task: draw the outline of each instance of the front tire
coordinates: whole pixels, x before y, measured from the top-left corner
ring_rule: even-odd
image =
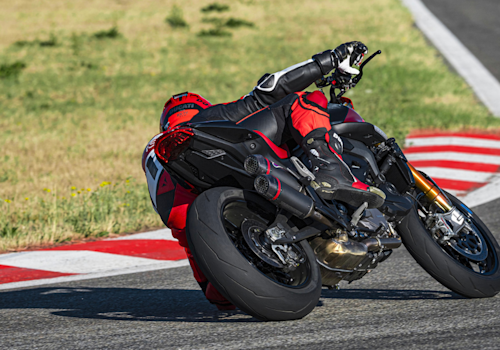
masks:
[[[500,291],[500,271],[499,264],[500,248],[495,238],[478,216],[453,195],[446,193],[452,203],[469,221],[474,230],[470,239],[476,242],[480,241],[485,246],[488,253],[483,260],[472,260],[465,249],[461,255],[460,249],[453,249],[450,244],[439,244],[426,225],[425,214],[414,207],[398,227],[398,231],[406,248],[417,262],[435,279],[449,289],[465,297],[473,298],[492,297]],[[427,209],[431,209],[431,204],[427,203]],[[458,244],[462,244],[459,239]]]
[[[255,193],[239,189],[218,186],[199,195],[189,210],[187,225],[187,236],[190,248],[202,271],[208,279],[225,297],[242,310],[260,320],[289,320],[301,318],[311,312],[317,304],[321,293],[321,278],[314,254],[307,241],[303,241],[292,248],[305,257],[305,261],[293,272],[283,271],[269,265],[254,254],[242,238],[242,224],[245,219],[250,219],[265,227],[269,226],[276,218],[276,207]]]

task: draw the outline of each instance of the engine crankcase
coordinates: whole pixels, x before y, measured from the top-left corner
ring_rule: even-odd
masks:
[[[313,249],[320,267],[322,278],[322,284],[331,286],[335,285],[354,270],[365,258],[368,252],[368,248],[365,244],[358,242],[349,240],[346,233],[337,238],[324,239],[319,236],[309,243]]]
[[[344,232],[334,238],[326,238],[318,237],[311,241],[310,244],[314,251],[321,272],[323,285],[332,286],[337,284],[342,280],[349,280],[361,278],[371,268],[375,267],[378,262],[390,255],[392,249],[398,248],[401,244],[401,240],[397,237],[392,236],[387,238],[375,237],[368,238],[360,242],[349,239],[347,233]],[[389,224],[382,213],[376,209],[368,209],[364,214],[358,225],[373,232],[381,230],[389,233]]]

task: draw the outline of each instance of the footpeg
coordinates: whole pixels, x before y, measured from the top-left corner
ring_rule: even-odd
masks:
[[[315,180],[315,176],[313,174],[297,157],[293,156],[290,159],[294,165],[300,175],[310,180],[310,181],[314,181]]]
[[[368,203],[366,202],[365,202],[357,209],[356,210],[352,216],[351,222],[351,226],[354,227],[357,225],[360,219],[365,211],[368,207]]]

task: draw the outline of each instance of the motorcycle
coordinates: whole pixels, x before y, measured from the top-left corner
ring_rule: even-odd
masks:
[[[270,142],[271,128],[266,128],[266,122],[257,120],[237,124],[227,121],[215,121],[186,124],[161,134],[157,139],[154,147],[157,158],[169,174],[189,184],[199,194],[189,210],[187,225],[187,236],[190,248],[201,269],[208,279],[226,298],[243,311],[261,320],[290,320],[304,317],[317,306],[322,287],[336,288],[341,281],[351,282],[362,278],[384,261],[403,244],[417,262],[436,280],[454,292],[469,298],[492,297],[500,291],[499,246],[490,231],[476,214],[457,198],[443,190],[426,174],[415,169],[407,160],[394,138],[388,138],[382,130],[366,121],[356,112],[347,106],[342,96],[347,89],[355,87],[363,77],[363,67],[381,52],[377,51],[360,66],[360,73],[352,78],[337,71],[315,83],[321,88],[330,86],[330,103],[328,108],[333,129],[340,137],[344,146],[343,160],[359,180],[384,192],[386,200],[378,209],[369,209],[367,202],[356,208],[340,201],[322,199],[314,192],[315,177],[306,165],[308,161],[299,146],[289,152]]]

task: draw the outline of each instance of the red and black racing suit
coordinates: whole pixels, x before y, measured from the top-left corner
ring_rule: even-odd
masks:
[[[326,98],[322,94],[311,100],[306,98],[307,93],[299,92],[327,74],[334,68],[331,58],[331,51],[326,51],[314,56],[309,60],[290,67],[282,71],[264,75],[252,92],[238,100],[227,103],[215,105],[201,111],[192,118],[191,122],[199,121],[222,120],[249,123],[252,119],[251,115],[260,115],[268,113],[269,123],[276,123],[276,131],[271,140],[278,145],[292,137],[298,139],[317,129],[322,129],[324,134],[330,129],[329,117],[326,111]],[[203,290],[208,300],[220,309],[230,309],[234,308],[207,280],[196,263],[189,249],[185,234],[186,218],[189,207],[196,197],[189,185],[172,177],[162,168],[153,168],[154,172],[160,171],[162,175],[151,177],[158,180],[154,183],[148,180],[151,195],[155,208],[165,224],[171,229],[173,236],[179,240],[179,244],[185,248],[195,278]],[[147,177],[151,170],[149,164],[145,168]],[[164,120],[164,124],[168,124],[169,120]],[[175,121],[169,125],[176,125]]]

